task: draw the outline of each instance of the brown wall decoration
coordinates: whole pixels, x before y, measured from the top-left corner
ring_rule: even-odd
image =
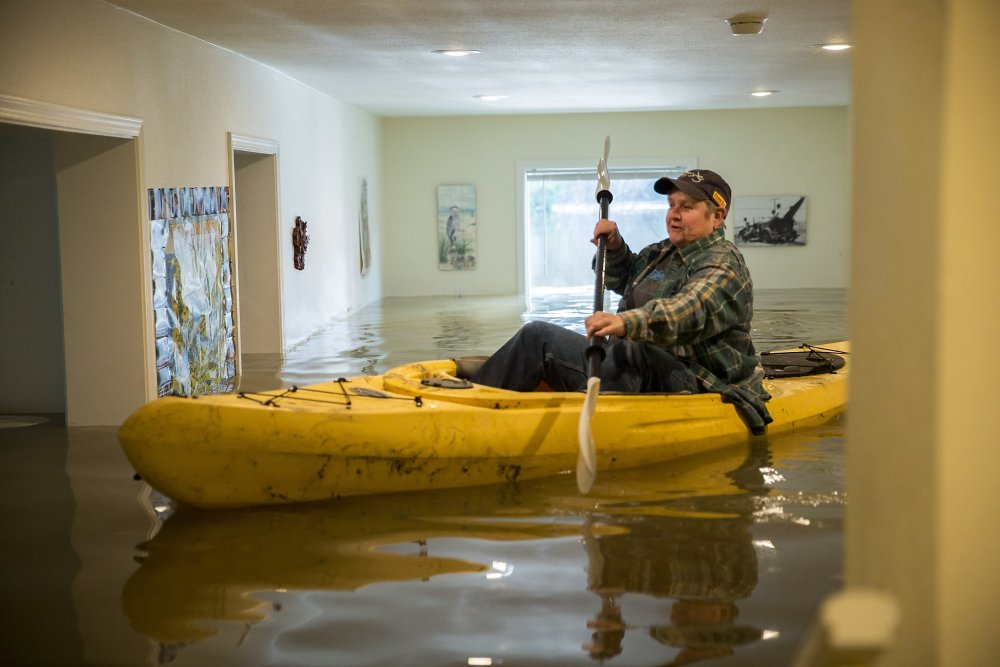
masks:
[[[304,257],[309,241],[309,237],[306,232],[307,228],[307,222],[297,215],[292,233],[294,269],[300,270],[304,270]]]

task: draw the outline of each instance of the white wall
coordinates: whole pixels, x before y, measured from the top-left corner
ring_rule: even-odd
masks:
[[[518,265],[516,191],[517,161],[583,160],[597,164],[606,134],[612,137],[611,165],[617,160],[696,157],[700,166],[713,169],[726,176],[736,195],[806,194],[808,211],[808,243],[805,247],[744,249],[757,288],[816,287],[846,288],[849,268],[849,143],[846,107],[727,111],[430,118],[388,118],[383,120],[385,180],[384,253],[386,296],[453,294],[459,288],[467,294],[516,294]],[[478,210],[478,267],[472,271],[439,271],[436,250],[436,186],[467,182],[476,186]]]
[[[104,403],[100,417],[68,409],[73,424],[115,423],[152,396],[152,336],[140,341],[151,324],[149,310],[150,284],[142,286],[143,271],[148,272],[148,212],[143,204],[147,188],[231,184],[229,133],[270,140],[279,146],[280,235],[280,275],[285,349],[315,332],[335,316],[379,300],[383,283],[377,268],[362,280],[359,269],[358,204],[361,176],[368,176],[372,251],[378,256],[381,224],[381,129],[377,117],[328,97],[266,67],[96,0],[0,0],[0,94],[29,101],[141,120],[141,133],[132,148],[137,161],[127,185],[134,193],[131,207],[119,207],[113,219],[85,206],[86,196],[69,205],[75,225],[85,226],[100,217],[100,229],[115,243],[103,244],[90,260],[117,271],[130,288],[104,293],[96,310],[76,308],[64,290],[64,327],[94,336],[92,321],[100,321],[117,335],[127,335],[138,356],[116,355],[103,361],[116,369],[115,378],[94,376],[79,347],[67,338],[66,374],[89,383],[89,395],[101,395],[110,381],[129,388],[124,399]],[[311,239],[304,272],[293,269],[291,231],[297,215],[308,221]],[[88,272],[65,277],[79,293],[93,294],[100,286],[87,284]],[[64,227],[67,210],[59,211],[63,247],[86,230]],[[10,314],[2,313],[4,329],[15,324]],[[80,249],[60,247],[64,258]],[[88,191],[98,197],[100,182]]]
[[[382,280],[377,270],[362,280],[358,267],[358,200],[361,175],[369,177],[369,210],[375,254],[380,242],[380,128],[378,118],[317,92],[273,70],[96,0],[0,0],[0,93],[40,101],[142,119],[141,190],[151,187],[229,185],[228,132],[274,140],[280,145],[280,173],[283,303],[286,347],[311,334],[333,316],[379,299]],[[311,239],[304,272],[292,267],[291,229],[297,215],[308,221]]]

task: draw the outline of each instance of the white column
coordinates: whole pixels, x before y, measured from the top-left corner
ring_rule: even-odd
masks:
[[[1000,633],[992,626],[1000,615],[1000,549],[995,516],[997,478],[1000,473],[1000,357],[992,348],[1000,327],[1000,127],[1000,41],[995,32],[1000,22],[1000,4],[993,0],[872,0],[854,3],[853,190],[851,333],[854,345],[848,432],[848,521],[846,539],[846,579],[848,587],[871,587],[892,593],[902,610],[900,630],[882,665],[992,665],[1000,648]]]

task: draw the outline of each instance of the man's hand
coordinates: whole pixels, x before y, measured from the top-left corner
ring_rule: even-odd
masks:
[[[599,236],[603,235],[607,235],[607,243],[606,248],[609,250],[617,250],[622,246],[623,241],[618,231],[617,225],[614,221],[606,219],[600,219],[596,224],[591,242],[597,246]]]
[[[619,315],[598,311],[585,320],[587,337],[599,336],[597,337],[611,336],[624,337],[626,332],[624,319]]]

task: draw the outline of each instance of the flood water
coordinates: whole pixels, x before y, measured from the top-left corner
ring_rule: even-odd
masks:
[[[286,665],[290,666],[483,665],[789,665],[810,629],[821,601],[841,586],[844,495],[844,422],[670,464],[600,475],[591,494],[580,496],[571,477],[473,489],[360,498],[300,506],[210,512],[177,507],[135,479],[111,428],[64,428],[58,414],[33,419],[0,417],[2,576],[6,602],[0,634],[0,663],[15,665]],[[254,390],[378,372],[414,360],[490,353],[527,319],[544,319],[580,329],[593,297],[584,291],[532,297],[387,299],[332,324],[285,355],[255,355],[245,360],[241,389]],[[754,334],[759,350],[848,339],[843,290],[779,290],[758,292]]]

